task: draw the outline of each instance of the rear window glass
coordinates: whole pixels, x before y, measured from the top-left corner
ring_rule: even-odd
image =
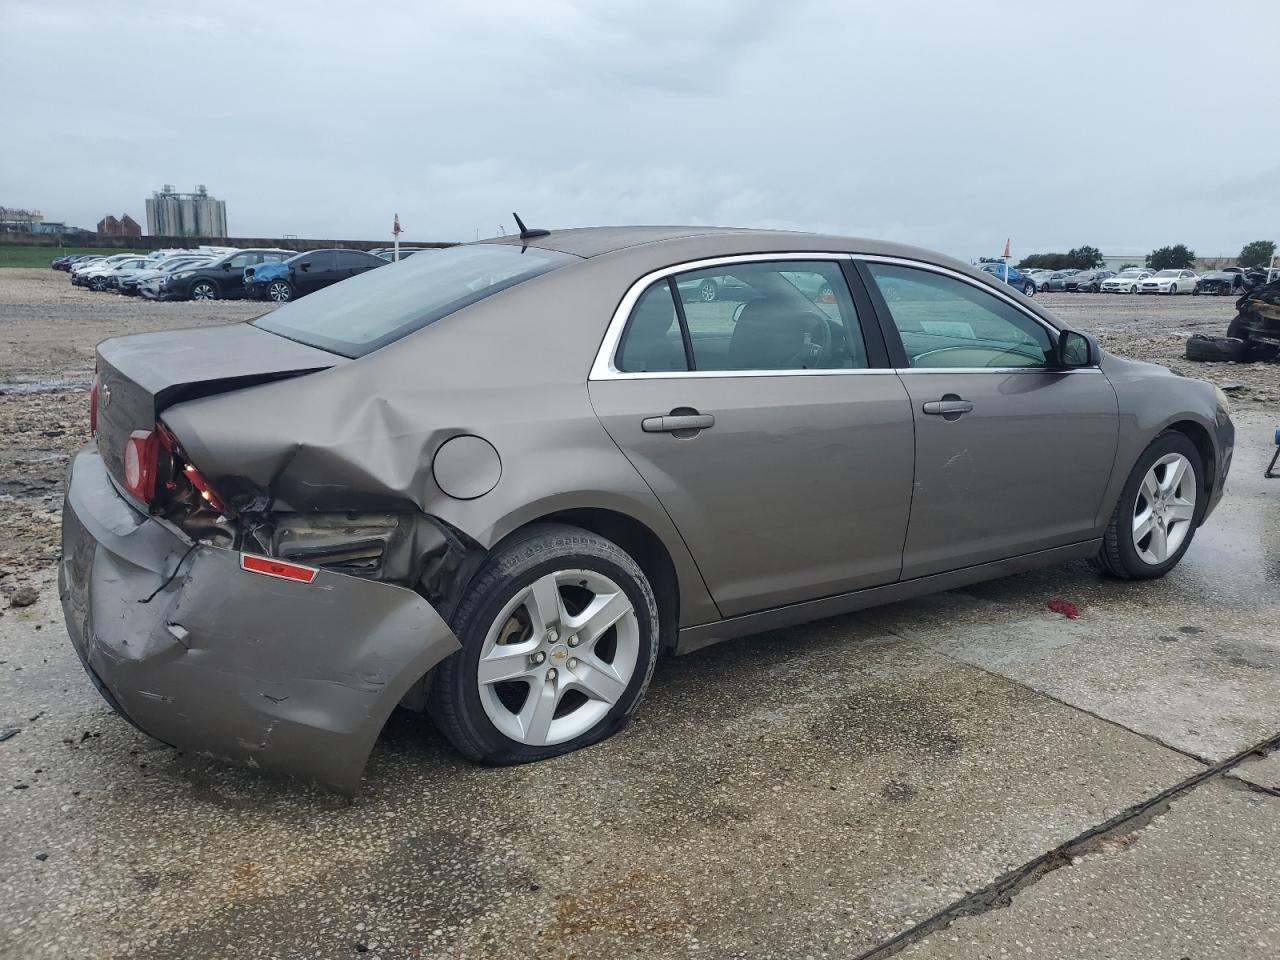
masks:
[[[579,259],[572,255],[535,248],[501,244],[469,244],[441,250],[429,256],[416,257],[363,273],[301,298],[253,321],[261,329],[347,357],[360,357],[458,310],[522,282]]]

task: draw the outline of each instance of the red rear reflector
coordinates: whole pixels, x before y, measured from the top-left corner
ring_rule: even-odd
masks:
[[[288,563],[271,558],[241,553],[241,568],[246,571],[253,572],[269,576],[306,583],[311,583],[319,572],[317,568]]]
[[[126,441],[123,455],[125,488],[128,492],[143,502],[148,504],[154,499],[159,440],[155,431],[145,431],[139,430],[133,432]]]
[[[90,417],[91,435],[96,435],[97,427],[99,396],[99,389],[100,379],[99,375],[95,374],[90,391]]]

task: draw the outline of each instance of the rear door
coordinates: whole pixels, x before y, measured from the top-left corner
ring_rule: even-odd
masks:
[[[1115,457],[1118,431],[1117,397],[1099,368],[1060,370],[1052,368],[1057,332],[1013,300],[958,272],[912,261],[866,258],[860,263],[883,323],[890,352],[910,396],[915,425],[915,479],[910,521],[904,550],[902,578],[909,579],[1087,540],[1095,537]]]
[[[908,394],[892,370],[865,291],[847,282],[848,258],[833,255],[771,256],[720,259],[698,269],[673,267],[640,280],[623,299],[592,372],[588,392],[603,425],[660,499],[685,539],[722,614],[730,616],[896,581],[911,497],[913,430]]]

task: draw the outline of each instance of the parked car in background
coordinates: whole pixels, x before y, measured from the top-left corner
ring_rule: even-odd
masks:
[[[1197,276],[1193,271],[1185,269],[1165,269],[1155,273],[1140,284],[1139,292],[1143,294],[1166,294],[1193,293],[1198,282]]]
[[[295,255],[295,251],[266,248],[239,250],[228,253],[205,264],[184,268],[167,275],[159,297],[163,300],[194,300],[237,299],[245,297],[244,269],[264,263],[283,261]]]
[[[205,264],[213,260],[213,256],[190,253],[170,256],[156,262],[150,266],[134,271],[128,276],[121,277],[117,288],[126,295],[139,295],[144,285],[153,280],[162,280],[167,275],[185,267],[191,267]]]
[[[401,247],[399,251],[399,256],[401,260],[413,255],[424,252],[429,252],[438,248]],[[395,254],[394,248],[376,248],[366,252],[388,261],[393,261]]]
[[[1005,264],[987,262],[979,264],[979,268],[993,276],[997,279],[1007,283],[1012,287],[1027,296],[1034,296],[1039,286],[1030,275],[1023,273],[1013,266],[1007,267],[1007,276]]]
[[[245,296],[255,299],[264,299],[279,303],[284,303],[345,279],[388,264],[387,260],[363,251],[343,249],[325,249],[301,253],[283,262],[269,262],[245,268],[244,275]]]
[[[1231,270],[1209,271],[1199,275],[1197,284],[1193,292],[1197,294],[1212,295],[1227,295],[1240,296],[1247,290],[1243,270]]]
[[[1030,269],[1023,269],[1021,272],[1031,277],[1036,285],[1037,291],[1048,289],[1049,281],[1055,271],[1042,268],[1032,268]]]
[[[492,765],[539,761],[594,744],[619,731],[642,700],[660,651],[685,652],[731,638],[1068,561],[1090,559],[1113,576],[1139,582],[1173,570],[1222,496],[1235,438],[1226,396],[1211,384],[1116,356],[981,270],[910,246],[790,232],[610,226],[463,245],[350,279],[246,322],[108,339],[97,347],[93,439],[71,461],[63,517],[59,591],[71,644],[110,708],[174,747],[355,791],[374,742],[397,704],[427,711],[462,756]],[[735,303],[678,302],[706,276],[736,278]],[[832,303],[815,303],[793,278],[832,289]],[[1133,583],[1131,602],[1158,602]]]
[[[1112,271],[1102,270],[1083,270],[1063,278],[1062,289],[1067,292],[1088,292],[1095,293],[1100,292],[1102,283],[1114,275]]]
[[[132,253],[124,253],[106,257],[100,257],[80,262],[72,267],[70,271],[70,283],[77,286],[89,286],[89,276],[104,271],[126,260],[136,258],[138,254]]]
[[[1066,281],[1071,277],[1080,272],[1078,269],[1071,268],[1052,272],[1048,284],[1048,288],[1050,292],[1063,292]]]
[[[115,287],[118,275],[117,271],[134,269],[149,263],[146,257],[135,253],[115,256],[91,265],[83,271],[73,271],[72,280],[73,284],[89,287],[93,291],[100,292]]]
[[[1101,285],[1101,291],[1107,293],[1117,293],[1136,294],[1141,282],[1152,275],[1152,271],[1145,268],[1127,268],[1103,281]]]

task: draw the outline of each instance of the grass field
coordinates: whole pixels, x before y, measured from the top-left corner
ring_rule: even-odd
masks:
[[[129,251],[115,248],[69,247],[53,247],[0,244],[0,267],[49,267],[55,257],[63,255],[95,254],[108,255]],[[145,251],[138,251],[145,255]]]

